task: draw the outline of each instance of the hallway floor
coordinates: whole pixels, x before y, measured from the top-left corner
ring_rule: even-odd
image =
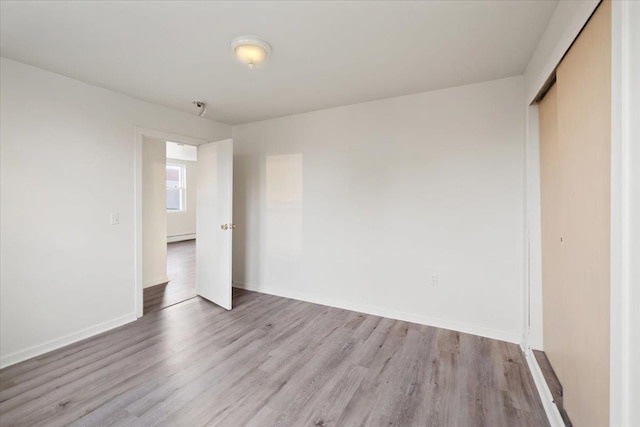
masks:
[[[164,308],[186,300],[195,297],[196,293],[195,286],[195,273],[196,239],[167,244],[167,275],[169,279],[169,283],[152,286],[144,289],[144,314]]]

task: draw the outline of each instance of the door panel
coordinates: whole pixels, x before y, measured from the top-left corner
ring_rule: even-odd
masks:
[[[232,212],[233,142],[231,139],[198,146],[197,184],[196,263],[196,291],[198,295],[207,299],[228,310],[232,309],[232,279],[231,275],[232,257]]]
[[[580,426],[606,426],[609,422],[609,377],[610,249],[611,118],[611,2],[605,0],[597,9],[559,66],[557,72],[560,157],[563,165],[561,186],[563,217],[563,258],[566,292],[565,304],[567,327],[564,361],[564,406],[573,424]]]
[[[561,179],[561,170],[560,151],[558,135],[557,100],[557,86],[553,85],[539,104],[540,140],[541,216],[542,236],[542,273],[543,295],[543,328],[544,350],[560,382],[564,382],[563,361],[564,348],[566,341],[567,332],[566,311],[564,305],[565,296],[564,289],[564,281],[562,277],[562,256],[561,252],[562,244],[560,240],[562,236],[562,212],[561,205],[562,201],[560,185]]]
[[[545,350],[563,386],[563,406],[573,424],[581,426],[605,426],[609,424],[610,338],[610,246],[611,128],[611,1],[604,1],[599,6],[557,68],[555,86],[540,103],[542,243],[543,261],[544,342]]]

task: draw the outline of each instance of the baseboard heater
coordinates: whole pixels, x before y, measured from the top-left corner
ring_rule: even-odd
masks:
[[[196,239],[196,234],[182,234],[184,235],[168,236],[167,239],[167,243],[177,242],[181,241],[190,240]]]

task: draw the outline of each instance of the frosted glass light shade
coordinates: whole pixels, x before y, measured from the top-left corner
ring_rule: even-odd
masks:
[[[235,55],[241,62],[247,65],[251,68],[264,62],[272,49],[269,44],[257,38],[249,36],[242,36],[244,37],[239,37],[233,40],[232,44],[232,48]]]

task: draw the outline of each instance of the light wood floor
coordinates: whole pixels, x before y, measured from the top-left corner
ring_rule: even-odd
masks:
[[[0,425],[59,426],[163,425],[172,426],[434,426],[548,426],[546,418],[523,356],[515,344],[252,292],[236,291],[233,310],[229,312],[198,297],[149,314],[136,322],[0,371]]]
[[[145,288],[143,293],[144,303],[143,308],[144,314],[167,307],[186,300],[195,297],[196,293],[195,286],[195,240],[188,240],[186,241],[168,243],[167,248],[167,277],[170,279],[168,283]]]

